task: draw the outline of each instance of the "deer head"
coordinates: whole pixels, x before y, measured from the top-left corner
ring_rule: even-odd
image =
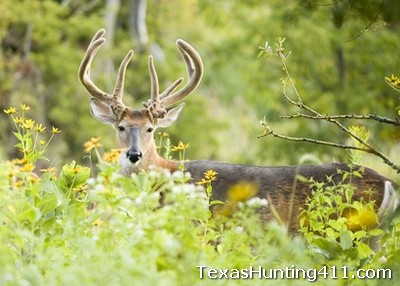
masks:
[[[183,78],[179,78],[161,93],[159,91],[159,84],[152,56],[149,56],[148,63],[151,84],[150,99],[144,103],[142,109],[135,109],[125,106],[122,99],[126,69],[134,51],[129,51],[121,63],[113,92],[108,94],[95,85],[90,77],[90,70],[93,59],[100,48],[105,42],[105,30],[101,29],[94,36],[87,49],[78,71],[79,79],[91,96],[90,105],[92,115],[101,122],[114,125],[117,135],[118,146],[125,150],[121,156],[121,165],[129,170],[147,169],[151,165],[167,165],[173,163],[163,160],[157,153],[154,138],[154,131],[159,127],[167,127],[177,119],[185,103],[175,106],[173,105],[183,99],[195,90],[201,80],[203,72],[203,66],[201,58],[194,48],[186,42],[180,39],[176,41],[179,51],[185,62],[189,79],[187,84],[177,91],[176,89],[183,82]]]

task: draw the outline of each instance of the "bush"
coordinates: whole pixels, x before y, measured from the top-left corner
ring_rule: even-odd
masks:
[[[219,285],[266,284],[265,277],[259,278],[258,266],[265,270],[262,274],[269,275],[269,269],[280,269],[290,276],[285,278],[285,283],[302,285],[307,281],[319,281],[323,284],[343,284],[343,279],[329,279],[332,267],[354,266],[351,271],[367,265],[359,263],[364,257],[350,255],[339,261],[333,257],[317,258],[316,238],[311,232],[305,232],[305,237],[288,235],[284,226],[274,223],[261,223],[257,211],[262,205],[257,199],[238,204],[235,212],[228,218],[223,216],[213,218],[209,210],[210,200],[210,190],[205,177],[206,187],[188,183],[190,175],[181,170],[172,174],[163,170],[153,169],[147,173],[140,173],[128,178],[118,174],[116,165],[101,158],[98,154],[99,141],[93,139],[84,147],[99,157],[98,174],[90,178],[91,169],[72,162],[64,165],[59,172],[52,168],[37,170],[38,163],[44,159],[45,150],[49,140],[40,139],[44,132],[34,123],[28,125],[25,116],[18,116],[15,109],[10,113],[16,125],[15,135],[19,141],[17,148],[21,150],[21,159],[0,162],[0,285],[132,285],[140,283],[147,285]],[[398,221],[378,256],[369,252],[368,268],[395,267],[399,251],[399,225]],[[344,250],[356,248],[360,236],[352,236],[344,241],[339,240],[339,247]],[[378,280],[353,280],[358,284],[395,281],[386,278]],[[332,241],[337,237],[327,232],[319,240]],[[272,284],[281,285],[282,279],[268,279]],[[293,274],[296,269],[303,269],[298,280]],[[312,218],[314,209],[309,203],[307,212]],[[382,257],[383,253],[387,258],[387,262],[373,258]],[[249,270],[252,266],[255,272],[250,280]],[[50,138],[60,131],[54,127]],[[320,191],[314,199],[325,196]],[[229,269],[224,274],[215,269]],[[116,159],[108,153],[106,159]],[[240,274],[248,279],[236,279]],[[222,275],[225,279],[210,279]]]

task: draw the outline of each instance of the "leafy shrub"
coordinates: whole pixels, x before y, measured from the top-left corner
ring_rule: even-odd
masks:
[[[212,218],[208,205],[221,202],[210,202],[210,182],[213,178],[213,173],[209,172],[203,181],[203,186],[188,183],[190,175],[181,170],[172,174],[163,170],[153,169],[147,173],[139,173],[127,178],[118,174],[116,165],[99,157],[98,174],[90,178],[91,169],[72,162],[63,166],[59,172],[53,169],[36,170],[38,162],[44,159],[45,145],[35,145],[37,134],[18,125],[16,135],[19,141],[17,146],[22,152],[21,159],[0,162],[0,285],[132,285],[136,284],[157,285],[219,285],[266,284],[265,279],[259,279],[256,273],[252,279],[221,279],[213,280],[207,277],[207,271],[213,268],[241,270],[260,266],[266,269],[311,269],[326,271],[324,267],[343,263],[358,266],[365,255],[347,255],[345,259],[339,260],[334,256],[326,256],[321,261],[316,254],[325,246],[315,247],[317,239],[310,236],[317,228],[305,233],[306,241],[300,236],[293,237],[287,233],[285,227],[274,222],[262,224],[256,211],[264,204],[256,200],[235,203],[235,210],[228,218],[221,216]],[[351,244],[346,240],[339,240],[335,247],[345,253],[361,246],[361,236],[345,228],[345,224],[339,221],[329,223],[332,230],[324,232],[318,240],[333,243],[341,229],[348,235],[353,235]],[[369,267],[394,266],[399,249],[399,222],[382,252],[388,259],[385,265],[377,259],[369,259]],[[303,285],[305,281],[313,281],[311,276],[298,279],[269,279],[268,283],[279,285],[283,283]],[[99,156],[99,141],[92,139],[85,147]],[[314,278],[324,284],[343,284],[343,280],[323,279],[322,274]],[[315,211],[310,201],[308,213],[311,218]],[[318,192],[314,199],[327,199],[322,192]],[[236,186],[231,193],[233,198],[241,186]],[[355,280],[356,284],[365,284],[365,280]],[[115,159],[114,152],[104,157]],[[379,280],[370,280],[372,284]]]
[[[380,229],[376,228],[378,224],[378,217],[374,209],[374,202],[353,201],[354,188],[350,185],[344,182],[348,176],[360,176],[362,175],[354,171],[351,173],[344,172],[342,183],[336,184],[328,178],[328,182],[317,182],[313,181],[312,187],[316,189],[311,197],[308,198],[305,208],[302,213],[301,226],[301,231],[315,254],[325,262],[342,264],[351,260],[356,268],[364,265],[369,262],[374,253],[369,243],[373,238],[381,236],[384,232]]]

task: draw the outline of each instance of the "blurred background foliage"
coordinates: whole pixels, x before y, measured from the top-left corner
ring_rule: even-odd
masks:
[[[0,4],[2,15],[0,19],[0,110],[25,103],[31,107],[31,117],[47,125],[59,127],[62,132],[47,154],[50,164],[59,165],[64,159],[84,161],[83,143],[91,137],[101,136],[105,149],[115,147],[113,129],[96,121],[89,113],[89,96],[78,81],[77,70],[86,48],[95,32],[102,27],[106,27],[108,42],[95,59],[91,74],[97,85],[111,92],[119,64],[127,51],[131,48],[136,52],[127,71],[124,98],[125,102],[139,108],[149,95],[150,88],[147,61],[148,54],[154,55],[161,87],[165,87],[185,73],[184,64],[175,47],[175,39],[182,38],[194,45],[202,57],[205,68],[205,76],[197,91],[186,99],[186,106],[179,120],[167,130],[173,142],[190,142],[191,146],[187,151],[187,159],[206,159],[257,164],[298,164],[306,153],[323,161],[346,160],[347,152],[314,145],[282,141],[271,137],[256,139],[263,132],[259,120],[265,117],[275,130],[294,136],[305,136],[340,142],[347,139],[340,131],[322,122],[283,119],[278,116],[294,111],[283,99],[280,79],[283,75],[279,62],[273,59],[257,58],[259,46],[276,41],[278,37],[286,37],[286,48],[292,52],[288,60],[288,65],[305,102],[322,113],[337,114],[351,113],[358,114],[375,113],[390,117],[396,116],[400,95],[384,83],[384,76],[399,73],[400,21],[400,0],[319,0],[272,0],[268,1],[210,0],[83,0],[2,0]],[[371,131],[372,142],[396,161],[399,151],[400,129],[371,122],[363,122]],[[12,125],[3,111],[0,116],[0,158],[17,157],[11,133]],[[378,168],[371,159],[368,164]],[[146,15],[143,23],[140,16]]]

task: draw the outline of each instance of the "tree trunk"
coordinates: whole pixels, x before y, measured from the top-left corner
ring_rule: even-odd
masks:
[[[133,38],[137,40],[138,44],[138,52],[143,52],[148,44],[148,35],[146,23],[146,4],[147,6],[146,0],[132,0],[131,11],[130,13],[129,24],[131,28]]]
[[[113,45],[115,28],[116,28],[117,17],[120,7],[120,0],[107,0],[106,7],[106,12],[104,20],[105,22],[105,26],[106,32],[105,36],[106,40],[105,45],[105,50],[109,50]],[[112,58],[108,58],[104,61],[103,65],[105,69],[105,74],[110,75],[115,74],[115,70]],[[114,86],[114,81],[113,77],[108,76],[104,79],[106,84],[106,90],[113,90]]]

